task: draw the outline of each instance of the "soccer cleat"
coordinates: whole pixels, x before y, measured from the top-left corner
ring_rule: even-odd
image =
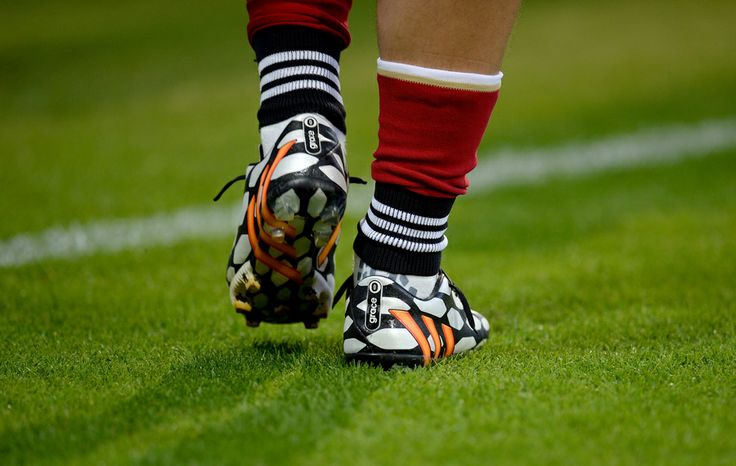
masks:
[[[287,120],[261,129],[261,161],[248,167],[244,177],[246,184],[241,219],[227,266],[227,279],[232,303],[237,312],[245,315],[247,326],[258,326],[261,322],[278,323],[303,322],[306,328],[316,328],[320,319],[325,318],[332,304],[334,284],[334,251],[340,234],[341,222],[345,209],[349,179],[346,165],[344,143],[346,137],[322,116],[314,114],[302,114]]]
[[[432,361],[468,351],[481,346],[487,341],[489,332],[489,321],[480,314],[471,310],[463,294],[442,270],[437,276],[425,277],[392,274],[372,269],[356,257],[356,268],[351,282],[352,287],[346,300],[346,312],[344,328],[344,351],[347,361],[362,361],[387,367],[395,364],[410,365],[428,365]]]

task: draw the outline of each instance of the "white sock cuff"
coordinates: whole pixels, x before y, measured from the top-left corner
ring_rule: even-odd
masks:
[[[492,75],[479,74],[428,68],[407,64],[387,61],[377,58],[377,71],[379,75],[406,81],[448,88],[484,92],[492,92],[500,89],[503,76],[502,72]]]

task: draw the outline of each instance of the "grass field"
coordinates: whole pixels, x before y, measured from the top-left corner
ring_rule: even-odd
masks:
[[[477,193],[456,203],[443,266],[492,324],[491,340],[480,351],[421,370],[389,370],[345,365],[341,356],[341,306],[314,332],[295,326],[248,328],[230,308],[224,281],[230,234],[63,259],[0,267],[0,464],[402,464],[735,464],[736,452],[736,146],[665,164],[655,164],[546,179]],[[85,2],[41,0],[0,4],[0,245],[22,234],[104,219],[140,218],[208,202],[224,181],[241,172],[255,155],[257,78],[244,32],[246,17],[242,2],[168,1]],[[688,125],[736,117],[736,4],[730,1],[633,0],[590,2],[526,2],[506,58],[504,90],[481,152],[490,159],[504,147],[524,152],[674,124]],[[351,19],[355,43],[343,57],[343,86],[349,114],[349,151],[353,175],[366,176],[377,129],[373,2],[357,2]],[[338,276],[349,273],[353,228],[347,228],[338,255]]]

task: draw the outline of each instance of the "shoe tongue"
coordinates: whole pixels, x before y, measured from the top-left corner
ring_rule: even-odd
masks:
[[[380,276],[388,278],[398,283],[412,294],[419,299],[426,299],[432,296],[438,279],[440,274],[429,276],[410,275],[402,274],[397,274],[372,268],[361,260],[356,254],[354,257],[354,272],[353,277],[356,284],[368,276]]]

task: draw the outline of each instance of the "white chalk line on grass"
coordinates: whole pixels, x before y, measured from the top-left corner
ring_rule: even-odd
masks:
[[[470,196],[509,186],[536,184],[552,178],[579,176],[625,168],[672,163],[685,159],[705,156],[716,151],[736,147],[736,118],[716,120],[709,120],[693,124],[651,128],[631,133],[611,136],[591,141],[575,142],[552,147],[520,150],[505,149],[481,158],[478,166],[472,174]],[[212,238],[234,233],[240,207],[207,204],[180,209],[169,213],[161,213],[146,217],[93,221],[88,223],[54,227],[40,232],[20,234],[0,242],[0,267],[11,267],[51,259],[70,259],[93,254],[113,252],[136,248],[170,245],[189,240]],[[359,187],[351,192],[348,208],[351,215],[360,216],[365,212],[373,190]]]
[[[736,147],[736,118],[708,120],[693,124],[650,128],[627,134],[611,136],[592,141],[567,143],[559,146],[519,151],[511,149],[498,151],[490,158],[481,162],[471,174],[471,194],[513,185],[538,183],[553,177],[580,176],[593,173],[640,166],[673,163],[687,158],[702,157],[716,151]]]

